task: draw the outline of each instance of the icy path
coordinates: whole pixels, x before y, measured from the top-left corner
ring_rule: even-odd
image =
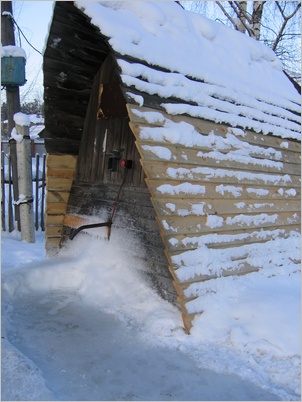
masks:
[[[175,350],[151,346],[142,342],[138,332],[140,328],[128,326],[119,321],[113,316],[92,308],[83,302],[80,295],[72,291],[61,290],[44,293],[38,292],[13,298],[8,304],[4,303],[7,332],[5,335],[12,344],[26,356],[30,358],[39,369],[47,387],[52,392],[54,400],[211,400],[276,400],[276,397],[252,384],[244,381],[233,375],[224,375],[205,370],[198,369],[190,358]],[[23,395],[21,400],[26,400],[28,395]],[[4,390],[3,398],[9,390]]]

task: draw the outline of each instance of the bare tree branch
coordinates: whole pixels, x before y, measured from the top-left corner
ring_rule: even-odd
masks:
[[[245,1],[235,1],[230,3],[234,3],[237,7],[239,11],[239,15],[238,16],[240,19],[243,18],[248,21],[249,25],[250,24],[252,23],[252,19],[250,15],[247,11],[247,2]]]
[[[291,75],[295,73],[297,77],[301,77],[301,58],[299,37],[301,37],[300,20],[300,15],[298,11],[301,10],[301,6],[300,1],[244,1],[240,0],[232,1],[214,1],[215,8],[210,7],[208,1],[181,2],[187,10],[192,7],[186,4],[194,3],[194,11],[199,12],[202,6],[202,14],[222,23],[230,25],[235,29],[245,33],[251,37],[262,42],[274,50],[277,55],[283,63],[283,68],[291,71]]]
[[[241,30],[239,31],[244,32],[244,30],[240,29],[239,28],[237,21],[233,18],[230,15],[226,10],[224,6],[218,1],[216,1],[216,3],[225,15],[233,25],[236,30]],[[245,20],[240,18],[240,14],[239,12],[234,5],[232,1],[227,2],[229,3],[231,7],[235,12],[238,18],[242,24],[245,29],[250,33],[250,28],[248,24],[246,24]]]
[[[235,27],[236,27],[236,23],[234,19],[233,21],[233,18],[229,15],[225,9],[221,4],[221,2],[217,1],[216,2],[216,3],[221,10],[228,19],[233,25]]]
[[[276,4],[284,20],[282,24],[278,34],[272,46],[272,49],[275,51],[283,35],[283,33],[289,20],[295,15],[301,6],[301,3],[299,3],[292,13],[290,15],[286,16],[279,3],[279,1],[277,1]]]

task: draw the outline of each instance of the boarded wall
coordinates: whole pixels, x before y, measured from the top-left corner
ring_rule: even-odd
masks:
[[[136,144],[141,156],[141,162],[147,177],[146,181],[152,197],[152,201],[156,211],[158,224],[166,249],[166,254],[183,310],[185,325],[189,330],[192,318],[186,311],[186,302],[194,297],[183,293],[189,284],[217,277],[217,272],[222,276],[247,273],[258,269],[257,264],[252,265],[247,262],[247,253],[243,254],[239,252],[240,246],[260,244],[277,237],[286,237],[292,231],[300,232],[300,143],[271,136],[267,136],[183,116],[170,116],[164,113],[129,105],[130,124],[136,139]],[[212,249],[228,249],[228,255],[233,254],[231,266],[215,267],[214,273],[207,271],[204,261],[196,261],[194,267],[186,266],[185,257],[187,252],[204,247]],[[182,275],[185,271],[196,270],[199,266],[201,274]]]
[[[121,190],[113,221],[112,233],[118,229],[123,229],[127,240],[124,246],[124,250],[142,261],[146,273],[161,295],[171,302],[176,303],[176,294],[168,267],[162,240],[158,228],[155,211],[150,199],[150,194],[145,182],[145,175],[140,162],[140,155],[135,145],[135,138],[129,126],[129,119],[125,100],[120,89],[115,61],[110,54],[101,66],[94,80],[87,110],[75,173],[68,202],[62,235],[62,242],[69,241],[70,228],[78,227],[85,224],[106,222],[112,213],[117,195]],[[112,169],[109,162],[114,154],[118,154],[116,168]],[[121,160],[131,161],[132,169],[126,169],[120,165]]]
[[[45,232],[46,242],[46,250],[48,255],[51,255],[57,252],[60,245],[63,225],[64,217],[66,213],[67,204],[73,179],[77,157],[73,155],[60,155],[48,154],[46,160],[47,173],[46,186],[46,228]]]
[[[155,211],[151,202],[149,190],[145,187],[126,186],[122,188],[111,228],[111,239],[116,239],[116,236],[122,236],[119,241],[119,252],[123,251],[150,280],[152,285],[162,297],[172,303],[177,305],[177,296],[168,267],[163,245],[156,220]],[[67,214],[64,221],[65,225],[63,231],[62,242],[69,241],[70,227],[76,228],[85,224],[106,222],[111,214],[120,186],[113,184],[91,183],[77,181],[73,183],[68,205]],[[91,230],[87,229],[79,235],[83,235],[104,238],[108,235],[105,228]]]

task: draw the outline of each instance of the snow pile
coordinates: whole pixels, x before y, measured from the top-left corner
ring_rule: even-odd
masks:
[[[23,126],[29,126],[30,124],[30,116],[21,112],[17,112],[19,113],[14,114],[13,119],[14,117],[14,123],[15,121],[16,125]]]
[[[29,115],[30,121],[30,123],[34,125],[44,125],[44,120],[45,120],[43,116],[40,114],[31,114]]]
[[[17,46],[9,45],[7,46],[3,46],[1,49],[1,57],[22,57],[25,59],[27,58],[26,53],[24,49]]]
[[[76,6],[83,11],[108,39],[109,43],[117,54],[122,80],[128,88],[136,88],[142,95],[132,94],[130,89],[127,94],[142,107],[144,103],[143,94],[158,95],[163,99],[162,107],[171,115],[188,114],[194,117],[200,117],[219,123],[223,122],[235,127],[239,126],[266,134],[271,133],[286,138],[300,139],[300,96],[282,71],[281,63],[272,50],[255,40],[195,13],[189,13],[174,2],[88,2],[76,1]],[[169,102],[172,97],[174,102]]]
[[[29,395],[33,396],[35,400],[41,401],[46,400],[54,400],[52,393],[47,388],[43,379],[42,374],[38,368],[33,363],[33,362],[4,339],[2,339],[1,355],[3,371],[2,369],[1,382],[6,385],[2,387],[1,400],[24,400],[24,395]]]
[[[17,132],[17,125],[23,127],[28,127],[30,124],[30,116],[23,113],[19,112],[15,114],[14,115],[14,121],[16,125],[16,127],[14,127],[11,133],[11,138],[17,141],[18,142],[22,142],[24,135]]]
[[[34,125],[30,126],[29,131],[30,138],[33,140],[37,140],[42,138],[39,136],[42,131],[43,129],[44,131],[45,126],[41,124],[36,124],[38,125]]]
[[[39,135],[41,132],[45,127],[44,122],[44,118],[42,115],[38,114],[33,114],[29,115],[30,120],[30,124],[29,133],[31,139],[40,139]]]
[[[45,128],[44,121],[44,117],[33,114],[34,115],[28,115],[21,113],[16,113],[14,116],[14,120],[17,125],[22,126],[29,126],[29,135],[32,140],[40,139],[39,135],[44,128]],[[15,139],[17,142],[21,142],[23,139],[23,135],[17,133],[16,128],[14,127],[11,133],[11,138]]]
[[[198,303],[202,304],[203,312],[195,318],[191,336],[186,335],[182,329],[181,315],[178,309],[159,298],[143,275],[144,267],[141,261],[133,256],[122,232],[113,229],[111,240],[94,239],[84,234],[78,235],[61,254],[52,259],[43,261],[44,251],[41,240],[35,245],[17,241],[17,235],[6,235],[2,238],[3,290],[4,305],[8,308],[16,298],[29,296],[36,293],[41,295],[58,290],[80,295],[83,303],[116,317],[128,326],[132,327],[146,344],[179,350],[194,359],[199,367],[226,374],[235,374],[270,391],[282,399],[300,400],[300,272],[282,265],[282,256],[276,249],[275,261],[280,258],[280,266],[264,267],[262,271],[243,276],[221,278],[203,283],[199,289],[194,290],[200,296],[191,304]],[[54,314],[67,304],[58,300]],[[15,364],[15,361],[4,360],[5,365]],[[37,389],[42,385],[37,383]]]

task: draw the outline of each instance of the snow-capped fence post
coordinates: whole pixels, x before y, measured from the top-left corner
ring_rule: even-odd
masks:
[[[21,239],[31,243],[35,243],[35,232],[33,208],[32,174],[31,147],[31,140],[29,134],[29,126],[30,122],[28,116],[22,113],[15,113],[14,118],[16,125],[11,135],[17,140],[17,156],[18,176],[19,198],[16,203],[20,206]]]

